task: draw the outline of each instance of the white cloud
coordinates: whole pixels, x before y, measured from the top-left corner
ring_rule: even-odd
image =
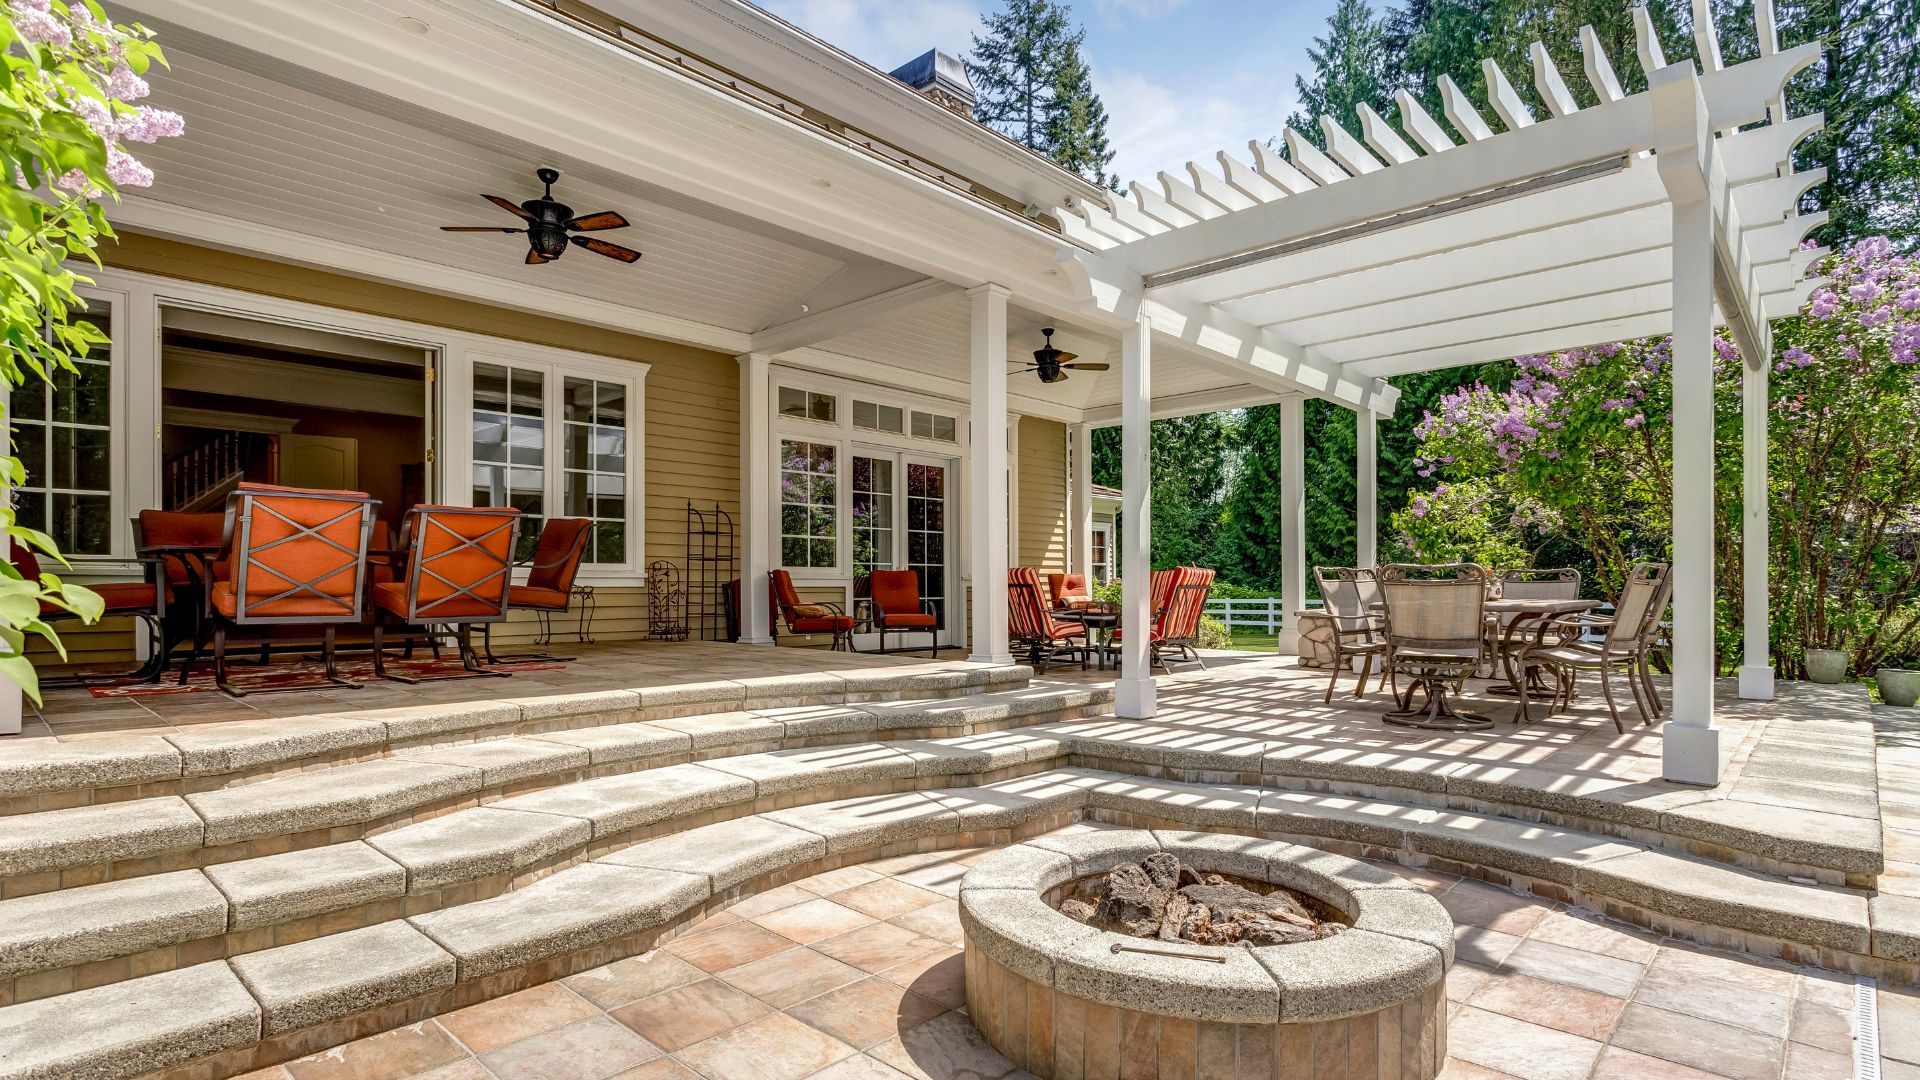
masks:
[[[1278,134],[1295,101],[1279,88],[1289,83],[1269,75],[1210,80],[1199,86],[1171,87],[1128,69],[1096,69],[1096,86],[1110,115],[1110,143],[1117,153],[1111,168],[1124,181],[1138,180],[1148,184],[1161,169],[1182,177],[1186,162],[1196,160],[1214,168],[1214,154],[1222,148],[1244,158],[1246,142]]]
[[[972,35],[981,25],[978,5],[974,0],[756,0],[762,8],[882,70],[891,70],[935,47],[959,57],[971,50]]]
[[[1102,15],[1109,18],[1153,19],[1163,17],[1187,5],[1192,0],[1094,0],[1094,8]]]

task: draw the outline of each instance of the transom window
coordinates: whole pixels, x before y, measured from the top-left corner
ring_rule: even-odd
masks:
[[[905,434],[904,410],[899,407],[854,399],[853,404],[853,423],[855,427],[864,430],[900,434]]]
[[[25,480],[15,491],[18,523],[49,533],[67,555],[105,555],[111,553],[113,536],[111,395],[113,379],[109,346],[103,342],[84,356],[73,356],[75,371],[55,370],[49,383],[30,375],[25,384],[11,393],[9,419],[14,428],[16,452],[25,470]],[[105,334],[112,334],[111,318],[102,312],[75,316],[74,321],[91,323]]]
[[[836,395],[783,386],[779,391],[779,411],[782,416],[832,423],[837,419],[837,400]]]
[[[956,442],[957,423],[953,416],[913,410],[911,414],[912,427],[911,434],[918,438],[928,438],[946,442]]]

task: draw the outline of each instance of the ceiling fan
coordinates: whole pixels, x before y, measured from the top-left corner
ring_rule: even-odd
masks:
[[[570,243],[630,265],[642,256],[638,251],[596,238],[569,234],[629,227],[630,223],[618,212],[608,211],[576,216],[570,207],[553,199],[550,187],[560,178],[557,170],[542,167],[536,170],[536,176],[547,188],[542,196],[517,205],[508,199],[494,195],[480,196],[528,223],[522,228],[495,226],[441,226],[444,232],[470,232],[525,233],[529,239],[529,249],[525,262],[531,266],[558,260]]]
[[[1056,329],[1048,327],[1041,330],[1047,341],[1043,348],[1033,352],[1034,365],[1020,370],[1016,373],[1036,372],[1041,382],[1049,384],[1065,381],[1068,370],[1097,372],[1109,370],[1110,364],[1091,362],[1074,362],[1078,355],[1055,348],[1050,338]]]

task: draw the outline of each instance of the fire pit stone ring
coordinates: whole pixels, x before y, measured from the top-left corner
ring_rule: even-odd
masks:
[[[966,993],[970,1016],[990,1045],[1039,1078],[1103,1075],[1109,1061],[1132,1063],[1125,1075],[1323,1080],[1362,1074],[1382,1080],[1433,1080],[1445,1062],[1445,973],[1453,961],[1453,922],[1436,900],[1387,870],[1317,849],[1255,837],[1180,831],[1105,830],[1039,838],[996,851],[973,865],[962,881],[959,908],[965,936]],[[1325,904],[1351,926],[1329,938],[1288,944],[1220,946],[1140,938],[1087,925],[1057,911],[1048,894],[1163,850],[1193,869],[1286,887]],[[1158,1065],[1145,1070],[1143,1055]]]

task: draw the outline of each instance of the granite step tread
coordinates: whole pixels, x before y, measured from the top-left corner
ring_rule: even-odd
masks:
[[[44,811],[4,818],[8,827],[0,831],[0,878],[54,871],[65,867],[110,863],[199,848],[205,841],[205,823],[184,798],[176,796],[157,797]]]
[[[0,901],[0,976],[55,969],[224,933],[228,927],[228,900],[199,870],[184,870],[77,887]]]
[[[260,1006],[225,962],[215,961],[45,999],[0,1008],[0,1076],[10,1080],[112,1080],[189,1061],[224,1050],[248,1046],[261,1036]]]

